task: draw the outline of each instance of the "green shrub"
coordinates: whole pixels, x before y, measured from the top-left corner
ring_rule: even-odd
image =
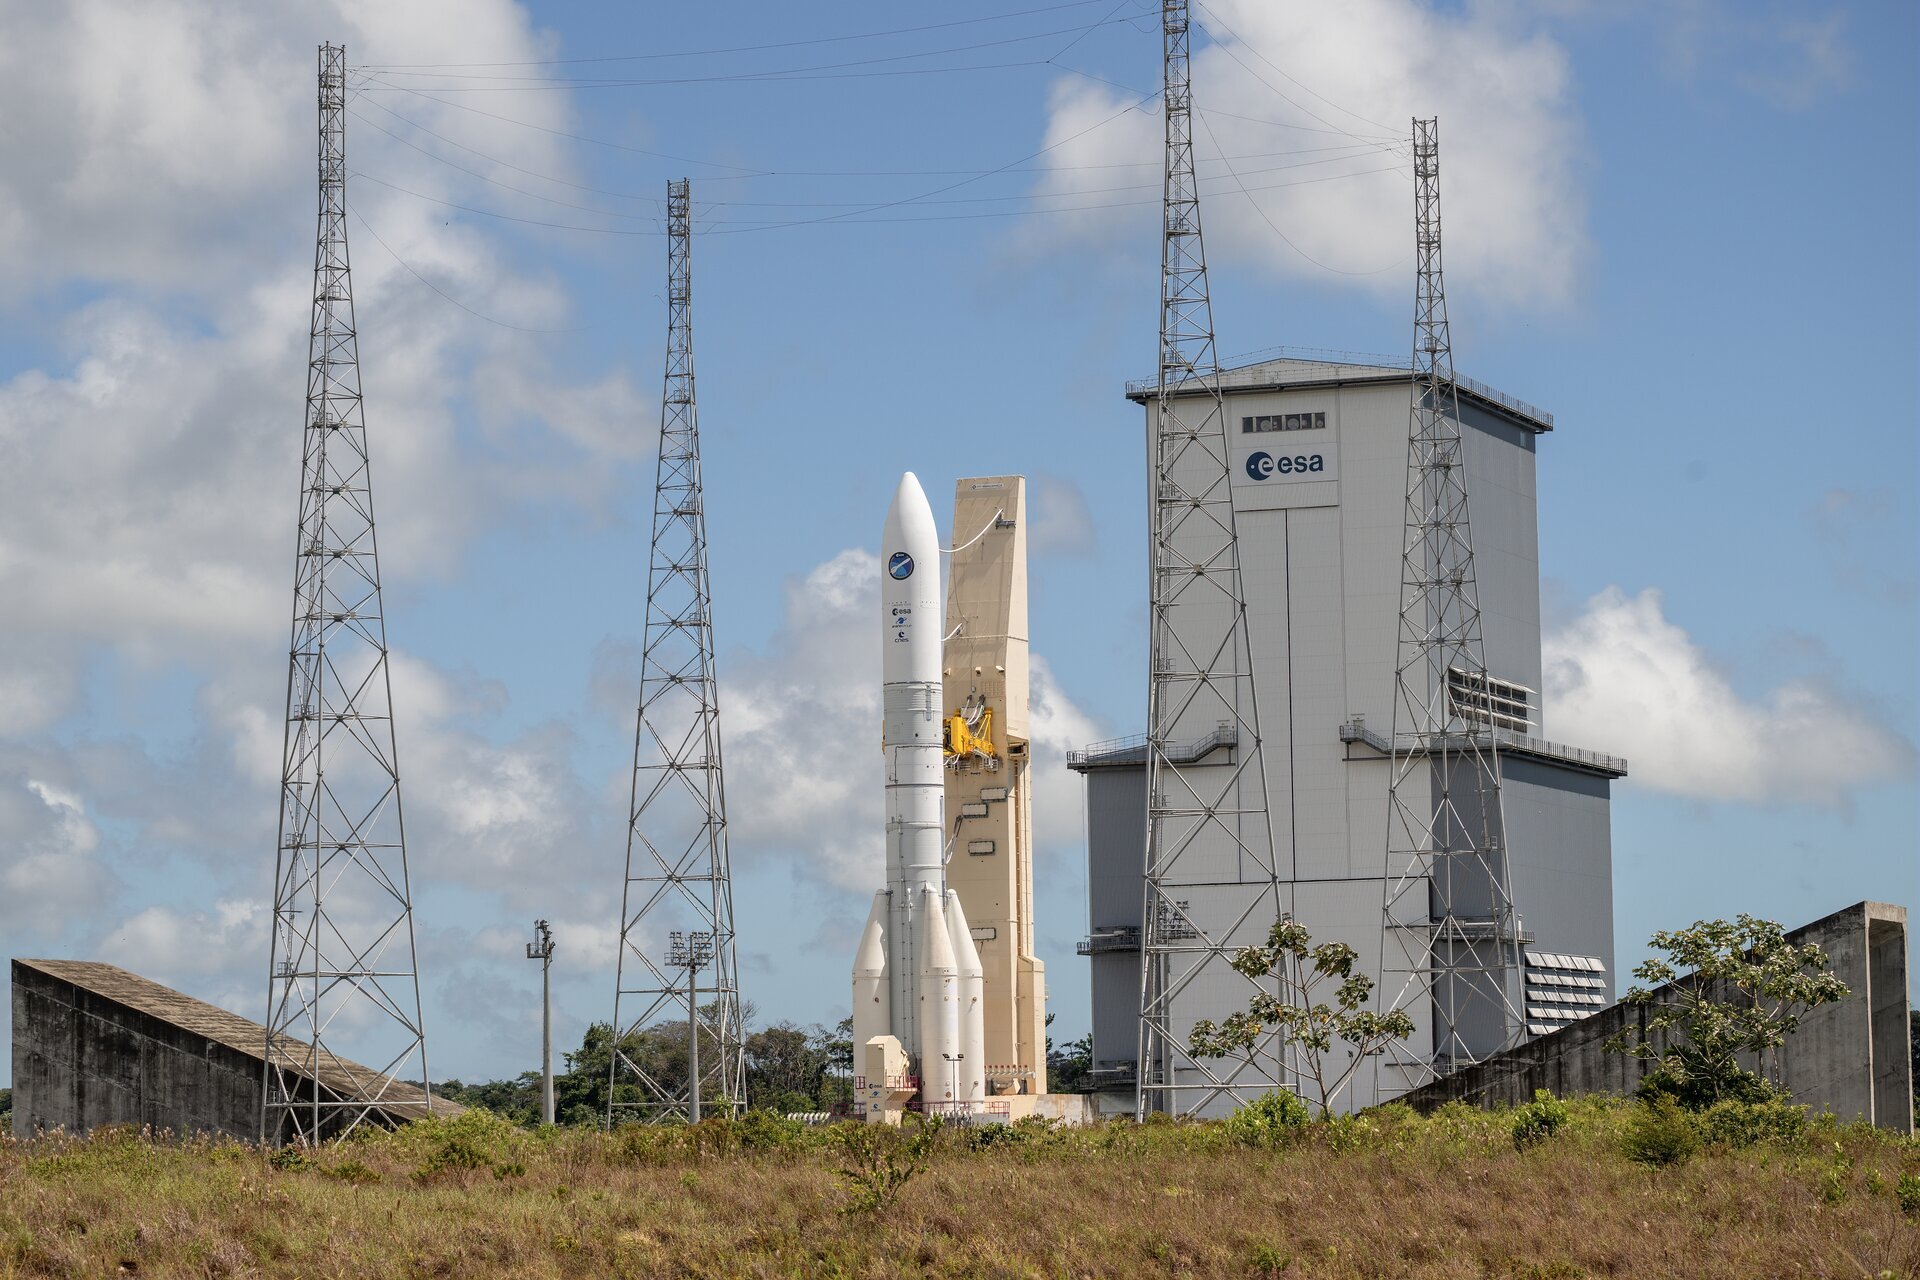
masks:
[[[776,1111],[756,1109],[747,1112],[732,1126],[741,1148],[748,1150],[796,1150],[806,1145],[807,1126]]]
[[[1660,1067],[1643,1077],[1636,1089],[1636,1096],[1644,1102],[1659,1094],[1670,1095],[1686,1111],[1705,1111],[1721,1100],[1757,1104],[1786,1100],[1785,1092],[1758,1074],[1735,1068],[1711,1081],[1685,1075]]]
[[[1636,1162],[1657,1166],[1682,1164],[1697,1151],[1700,1141],[1694,1120],[1671,1094],[1655,1093],[1637,1103],[1622,1142],[1624,1154]]]
[[[963,1132],[966,1149],[976,1151],[998,1148],[1021,1147],[1042,1147],[1056,1145],[1064,1141],[1064,1136],[1053,1122],[1043,1117],[1029,1116],[1010,1123],[989,1123],[970,1126]]]
[[[1338,1114],[1330,1117],[1323,1122],[1320,1130],[1329,1151],[1344,1154],[1372,1146],[1380,1135],[1381,1129],[1370,1116],[1359,1114]]]
[[[1729,1100],[1714,1104],[1698,1117],[1704,1140],[1736,1148],[1741,1148],[1761,1143],[1783,1146],[1797,1146],[1805,1140],[1808,1129],[1807,1108],[1776,1100],[1754,1102]]]
[[[1920,1217],[1920,1174],[1902,1174],[1896,1186],[1896,1197],[1903,1213],[1911,1217]]]
[[[328,1178],[354,1185],[362,1185],[379,1181],[379,1175],[365,1163],[355,1159],[349,1159],[320,1169],[322,1173]]]
[[[1265,1243],[1258,1243],[1252,1248],[1249,1259],[1249,1269],[1253,1274],[1269,1276],[1282,1274],[1292,1262],[1293,1255],[1273,1245]]]
[[[1276,1147],[1292,1141],[1310,1120],[1310,1113],[1306,1103],[1289,1090],[1282,1089],[1268,1093],[1236,1109],[1223,1122],[1223,1129],[1234,1142],[1254,1147]]]
[[[1514,1114],[1511,1129],[1512,1140],[1516,1149],[1525,1150],[1550,1138],[1566,1123],[1570,1113],[1566,1103],[1557,1099],[1546,1089],[1536,1089],[1533,1101],[1518,1108]]]
[[[851,1215],[877,1212],[891,1205],[905,1184],[924,1170],[943,1126],[938,1117],[929,1117],[912,1127],[857,1123],[836,1126],[838,1142],[848,1163],[838,1171],[853,1193],[841,1213]]]
[[[290,1144],[271,1150],[267,1157],[267,1163],[274,1169],[286,1172],[304,1172],[313,1170],[318,1166],[308,1149],[303,1145]]]

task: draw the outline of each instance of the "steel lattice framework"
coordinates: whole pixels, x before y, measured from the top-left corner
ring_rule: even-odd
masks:
[[[608,1116],[657,1122],[689,1118],[695,1094],[654,1031],[671,1015],[680,1026],[696,1026],[706,1049],[698,1053],[699,1095],[707,1114],[743,1107],[743,1020],[738,990],[691,326],[690,183],[684,179],[668,183],[668,336],[619,954]],[[710,933],[712,950],[702,972],[674,961],[670,938]]]
[[[319,52],[318,222],[270,970],[262,1114],[263,1140],[312,1142],[348,1133],[400,1088],[416,1106],[420,1096],[398,1082],[429,1081],[419,989],[366,430],[364,422],[346,228],[345,49],[327,44]],[[371,1074],[336,1057],[328,1041],[350,1036],[379,1068]]]
[[[1520,1039],[1521,940],[1510,890],[1496,735],[1490,717],[1476,711],[1473,694],[1487,687],[1481,615],[1477,595],[1459,412],[1442,267],[1437,119],[1413,120],[1418,264],[1401,603],[1395,678],[1383,927],[1382,996],[1416,1020],[1416,1039],[1391,1049],[1375,1088],[1387,1097],[1511,1046]]]
[[[1230,477],[1231,460],[1218,368],[1193,153],[1187,0],[1163,0],[1165,154],[1158,380],[1150,431],[1151,630],[1146,782],[1147,798],[1137,1110],[1190,1114],[1221,1100],[1238,1103],[1271,1089],[1284,1078],[1280,1042],[1271,1032],[1245,1060],[1205,1060],[1190,1054],[1187,1039],[1193,1020],[1182,1009],[1203,993],[1210,1004],[1237,991],[1244,1005],[1260,988],[1230,968],[1233,951],[1261,940],[1284,909],[1271,827]]]

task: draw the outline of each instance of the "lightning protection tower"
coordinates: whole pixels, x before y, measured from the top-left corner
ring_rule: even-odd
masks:
[[[319,51],[318,222],[266,1030],[262,1123],[263,1140],[312,1142],[345,1134],[401,1095],[417,1105],[428,1078],[376,541],[369,452],[363,413],[346,230],[345,49],[327,44]],[[332,1044],[349,1036],[375,1071],[337,1057]]]
[[[1284,908],[1272,836],[1230,478],[1230,456],[1216,353],[1192,142],[1188,3],[1163,0],[1165,150],[1160,327],[1156,406],[1149,445],[1151,640],[1146,773],[1147,805],[1139,1045],[1136,1110],[1189,1114],[1223,1101],[1238,1104],[1269,1090],[1282,1081],[1281,1044],[1271,1031],[1245,1060],[1206,1060],[1188,1052],[1195,995],[1246,1003],[1262,988],[1229,965],[1236,949],[1262,940]]]
[[[660,1123],[744,1106],[742,1017],[739,1001],[692,346],[690,186],[686,179],[668,183],[668,336],[618,965],[608,1123],[625,1118]],[[673,949],[673,941],[703,934],[709,948],[700,966],[689,968]],[[667,1031],[668,1016],[690,1036],[683,1061],[680,1036]]]
[[[1511,895],[1501,802],[1499,767],[1477,595],[1458,404],[1442,269],[1437,118],[1413,121],[1416,186],[1417,280],[1401,604],[1396,658],[1383,929],[1382,998],[1414,1018],[1415,1038],[1391,1049],[1375,1084],[1380,1097],[1391,1096],[1518,1043],[1522,945]]]

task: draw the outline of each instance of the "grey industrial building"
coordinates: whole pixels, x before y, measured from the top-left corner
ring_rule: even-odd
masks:
[[[1380,964],[1386,859],[1390,719],[1399,609],[1412,375],[1388,362],[1287,356],[1222,371],[1235,509],[1276,854],[1286,877],[1282,899],[1318,941],[1346,941],[1370,972]],[[1457,382],[1489,686],[1483,691],[1486,731],[1498,737],[1510,880],[1527,960],[1526,1019],[1530,1035],[1546,1034],[1613,1002],[1613,975],[1610,784],[1627,773],[1624,759],[1550,740],[1542,687],[1535,450],[1553,428],[1552,415],[1464,377]],[[1090,931],[1079,949],[1091,962],[1094,1072],[1102,1087],[1131,1093],[1135,1076],[1139,1017],[1145,799],[1144,738],[1094,744],[1069,756],[1086,781]],[[1233,992],[1195,984],[1174,1008],[1178,1026],[1236,1011],[1207,1004]],[[1126,393],[1154,421],[1156,385],[1139,382]],[[1356,1082],[1350,1104],[1374,1102],[1377,1084],[1370,1075]],[[1196,751],[1233,752],[1235,742],[1195,743]]]

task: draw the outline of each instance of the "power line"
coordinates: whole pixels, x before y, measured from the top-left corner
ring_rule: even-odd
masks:
[[[585,332],[585,328],[557,329],[529,328],[502,321],[481,312],[448,294],[414,268],[387,243],[357,209],[348,204],[348,211],[388,254],[399,265],[418,281],[446,301],[478,319],[502,328],[529,334],[561,334]]]
[[[594,79],[571,77],[529,77],[472,75],[458,73],[366,71],[376,86],[391,83],[383,78],[388,75],[429,76],[443,80],[475,80],[496,82],[477,86],[427,86],[442,92],[511,92],[574,89],[635,87],[688,84],[844,78],[817,74],[1003,47],[1071,34],[1076,37],[1067,47],[1099,27],[1132,21],[1108,17],[1091,24],[931,50],[886,55],[827,64],[706,75],[646,78]],[[1027,61],[1022,63],[908,69],[907,74],[988,69],[999,66],[1036,65]]]
[[[379,87],[409,94],[438,104],[543,133],[613,150],[706,167],[732,169],[742,176],[759,176],[759,172],[740,166],[675,155],[569,132],[505,116],[463,103],[448,100],[420,90],[398,85],[385,85]]]
[[[366,69],[393,70],[417,70],[544,66],[643,61],[782,49],[887,37],[979,24],[1091,6],[1104,0],[1072,0],[1066,3],[992,15],[889,30],[701,50],[686,50],[626,55],[607,55],[584,58],[538,60],[518,62],[480,62],[425,64],[367,64]]]
[[[372,98],[365,98],[365,102],[394,118],[450,146],[486,161],[528,176],[589,193],[660,205],[658,198],[594,187],[526,168],[454,140]],[[349,113],[376,128],[381,127],[349,108]],[[431,156],[431,152],[422,152]]]
[[[1392,131],[1394,127],[1372,119],[1332,101],[1289,74],[1260,51],[1258,47],[1230,27],[1202,0],[1194,0],[1195,4],[1209,15],[1213,24],[1236,40],[1258,59],[1293,85],[1336,110],[1377,128]]]
[[[1401,265],[1403,258],[1382,268],[1366,271],[1352,271],[1341,269],[1319,261],[1302,249],[1283,232],[1261,206],[1229,163],[1227,168],[1236,185],[1254,210],[1276,235],[1304,260],[1330,273],[1354,277],[1376,275]],[[1211,127],[1203,117],[1201,123],[1217,152],[1221,149]]]
[[[537,92],[558,89],[618,88],[623,87],[675,87],[694,84],[725,83],[787,83],[811,81],[911,77],[1016,69],[1049,65],[1042,60],[1028,59],[1018,61],[966,64],[957,66],[867,71],[840,71],[818,74],[780,74],[669,78],[615,82],[584,82],[559,85],[527,85],[429,86],[436,93],[490,93]],[[372,80],[361,84],[361,92],[401,90],[407,87],[380,80]]]
[[[1233,44],[1214,36],[1215,46],[1250,75],[1291,106],[1335,132],[1350,137],[1361,137],[1314,112],[1288,95],[1248,64],[1234,51]],[[1213,35],[1212,30],[1202,23],[1202,29]],[[1235,41],[1243,43],[1236,35]]]
[[[710,177],[704,181],[732,181],[765,178],[942,177],[1027,173],[1036,174],[1113,169],[1160,169],[1160,164],[1152,161],[1130,161],[1064,165],[1012,166],[990,169],[897,169],[823,170],[762,168],[744,170],[741,174]],[[658,198],[591,186],[526,168],[448,137],[417,120],[369,96],[362,101],[399,121],[467,154],[522,174],[580,191],[659,205]],[[1386,148],[1387,142],[1355,140],[1331,146],[1246,153],[1231,158],[1250,160],[1368,147]],[[1113,81],[1102,81],[1146,98],[1153,95]],[[541,127],[505,116],[492,116],[501,121],[536,128]],[[565,136],[603,145],[618,145],[570,134]],[[703,202],[702,207],[738,202]],[[377,124],[354,112],[357,116],[378,129]],[[1308,132],[1329,133],[1333,131],[1308,128]],[[1202,159],[1202,163],[1219,163],[1218,159]],[[445,103],[465,110],[463,104]],[[1232,114],[1209,111],[1215,115]],[[1249,120],[1253,117],[1234,117]]]
[[[1015,209],[962,214],[932,214],[916,217],[867,217],[862,215],[913,204],[972,203],[968,201],[941,202],[924,195],[857,207],[843,214],[778,221],[708,219],[702,228],[712,234],[735,234],[834,223],[857,225],[970,220],[1087,212],[1158,204],[1155,200],[1129,200],[1028,209]],[[471,206],[407,188],[357,169],[353,176],[421,200],[474,215],[546,229],[619,236],[650,236],[664,234],[659,230],[599,227],[529,218]],[[1241,188],[1245,192],[1260,192],[1405,170],[1397,164],[1352,172]],[[963,181],[938,190],[948,191],[968,184]],[[1064,198],[1077,193],[1063,192],[1052,198]]]
[[[615,210],[608,210],[563,200],[504,182],[441,157],[405,139],[349,108],[348,113],[364,123],[409,148],[457,171],[502,189],[563,207],[614,218],[658,221],[657,215],[636,214]]]

